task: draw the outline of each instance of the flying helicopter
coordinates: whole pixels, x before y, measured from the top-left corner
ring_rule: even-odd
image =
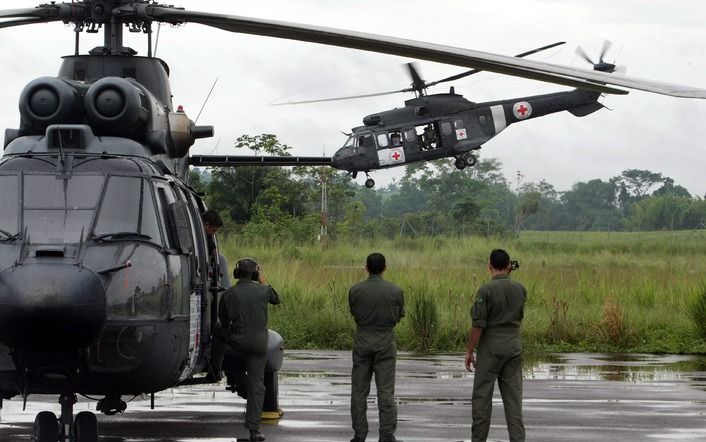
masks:
[[[477,164],[476,151],[511,124],[565,111],[577,117],[584,117],[606,107],[598,100],[605,94],[625,95],[628,91],[612,88],[599,91],[593,88],[599,83],[578,87],[574,90],[477,103],[471,102],[456,92],[452,85],[447,93],[427,94],[427,89],[439,84],[457,80],[484,71],[479,68],[473,69],[432,82],[424,82],[414,62],[405,65],[412,81],[410,87],[398,90],[332,98],[279,102],[273,102],[270,106],[283,106],[347,100],[413,92],[416,98],[406,100],[403,107],[367,115],[363,119],[363,125],[352,128],[344,145],[329,159],[325,157],[299,157],[293,160],[288,157],[216,156],[193,155],[191,164],[205,166],[249,165],[253,164],[279,166],[289,161],[293,164],[328,165],[346,172],[355,179],[360,171],[366,175],[365,186],[372,189],[376,182],[368,175],[371,171],[401,166],[407,164],[452,157],[456,168],[460,170]],[[592,66],[594,72],[609,75],[619,70],[616,79],[627,79],[614,63],[605,60],[612,43],[606,39],[596,62],[580,47],[575,50],[581,58]],[[520,58],[561,45],[566,42],[558,42],[518,54],[513,57]],[[654,88],[634,88],[656,92]],[[637,85],[624,83],[621,86],[631,87]],[[611,83],[605,79],[603,85]]]
[[[453,157],[455,167],[460,170],[477,164],[477,156],[473,153],[511,124],[567,110],[576,117],[584,117],[605,107],[598,100],[602,96],[601,92],[579,88],[572,91],[561,92],[480,103],[471,102],[455,92],[453,85],[447,93],[428,95],[426,91],[429,87],[463,78],[481,72],[481,69],[474,69],[439,80],[430,82],[424,81],[414,63],[406,63],[412,86],[399,90],[332,98],[272,103],[274,106],[307,104],[354,99],[413,92],[416,98],[405,101],[403,107],[368,115],[363,118],[363,125],[353,128],[346,142],[332,157],[331,164],[334,168],[346,171],[355,179],[360,171],[366,174],[365,187],[374,188],[375,182],[369,175],[369,171],[400,166],[417,162]],[[616,64],[604,61],[611,44],[606,39],[597,62],[592,60],[579,46],[576,52],[597,71],[610,74],[616,71]],[[559,42],[514,55],[519,58],[562,45],[566,42]]]
[[[307,104],[355,99],[410,92],[416,94],[414,99],[405,101],[404,107],[369,115],[363,118],[364,125],[353,128],[346,143],[332,157],[331,166],[346,171],[355,179],[360,171],[366,174],[365,187],[374,188],[375,182],[368,174],[372,170],[394,167],[416,162],[434,160],[454,156],[456,168],[460,169],[477,164],[477,157],[472,153],[511,123],[566,110],[577,116],[585,116],[601,108],[601,104],[597,102],[600,92],[575,91],[486,103],[472,103],[456,93],[453,85],[448,93],[428,95],[426,91],[429,87],[467,77],[482,71],[473,69],[433,82],[424,81],[414,63],[406,63],[412,83],[410,87],[399,90],[333,98],[273,103],[274,106]],[[595,70],[611,73],[615,70],[616,65],[603,61],[610,44],[606,40],[598,63],[593,63],[584,52],[583,58],[593,65]],[[566,43],[558,42],[515,55],[519,59]]]
[[[20,127],[6,130],[0,162],[0,200],[4,203],[0,219],[0,400],[39,394],[58,395],[62,410],[60,418],[48,411],[36,415],[32,440],[43,442],[65,441],[94,442],[99,438],[96,416],[88,411],[72,416],[77,394],[102,397],[96,409],[108,415],[126,410],[122,396],[153,393],[174,386],[206,381],[218,294],[223,284],[216,242],[210,245],[200,215],[207,207],[187,182],[189,164],[217,163],[219,158],[191,157],[188,150],[197,139],[213,136],[213,127],[195,124],[183,110],[172,105],[168,64],[152,54],[153,23],[196,23],[227,31],[289,39],[399,55],[543,80],[599,92],[626,93],[615,85],[692,98],[706,98],[705,90],[631,79],[475,51],[345,30],[193,11],[141,0],[89,0],[39,5],[35,8],[0,11],[0,29],[55,21],[73,25],[76,39],[74,54],[64,57],[57,76],[31,80],[19,96]],[[276,373],[281,361],[281,343],[273,338],[269,373],[270,395],[276,395]],[[149,43],[146,57],[124,45],[124,30],[145,35]],[[79,44],[81,35],[103,31],[104,43],[81,55]],[[285,157],[278,164],[322,164],[331,158]]]

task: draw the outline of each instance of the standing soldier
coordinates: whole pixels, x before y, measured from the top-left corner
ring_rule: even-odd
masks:
[[[497,379],[502,398],[510,442],[525,442],[525,432],[522,414],[522,347],[520,333],[520,325],[523,318],[527,291],[520,283],[511,280],[509,274],[517,266],[517,262],[511,262],[507,252],[497,248],[491,252],[488,267],[493,279],[479,288],[471,311],[472,323],[464,366],[470,371],[472,364],[476,370],[473,387],[472,402],[472,442],[486,442],[490,426],[494,385]],[[478,344],[477,357],[474,358],[473,350]]]
[[[250,431],[250,441],[264,441],[265,437],[259,431],[265,392],[264,375],[267,358],[268,322],[268,304],[279,304],[280,300],[275,290],[267,284],[263,273],[255,260],[249,258],[245,258],[238,261],[234,270],[234,277],[239,281],[224,293],[219,305],[219,319],[229,337],[228,342],[232,349],[245,353],[245,366],[247,374],[247,400],[245,426]]]
[[[351,313],[357,325],[352,355],[351,408],[352,426],[355,434],[351,442],[364,442],[367,436],[368,428],[366,412],[371,379],[374,372],[377,391],[379,414],[379,441],[384,442],[399,442],[395,437],[397,418],[397,408],[394,400],[396,356],[396,349],[394,328],[404,315],[404,301],[402,289],[394,284],[384,280],[382,276],[386,269],[385,257],[379,253],[372,253],[367,257],[366,268],[369,274],[368,279],[353,286],[349,291],[349,304]]]

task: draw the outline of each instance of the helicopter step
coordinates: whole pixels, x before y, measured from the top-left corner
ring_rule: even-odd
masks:
[[[462,170],[466,167],[470,167],[474,166],[477,162],[477,157],[470,153],[467,153],[462,155],[457,156],[454,164],[457,169]]]
[[[77,402],[77,398],[75,394],[64,394],[59,397],[59,402],[61,406],[61,414],[58,419],[53,412],[45,411],[39,412],[35,419],[33,430],[32,441],[37,442],[98,442],[98,426],[96,417],[94,413],[85,411],[78,413],[74,419],[73,412],[73,406]]]

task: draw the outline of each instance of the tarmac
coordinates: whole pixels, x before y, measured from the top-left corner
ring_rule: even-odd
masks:
[[[548,442],[591,441],[706,441],[706,357],[687,356],[558,354],[541,361],[526,361],[524,375],[524,415],[528,441]],[[350,352],[318,351],[287,351],[279,382],[281,419],[263,423],[261,430],[270,442],[321,442],[348,441],[352,436],[349,411],[350,374]],[[245,401],[226,390],[222,383],[166,390],[156,395],[155,410],[150,410],[149,397],[134,397],[125,413],[115,416],[99,416],[100,442],[231,442],[247,434],[243,426]],[[464,370],[462,354],[423,356],[401,353],[398,359],[396,393],[399,409],[397,438],[407,442],[470,441],[472,374]],[[55,397],[32,396],[22,412],[22,398],[5,401],[0,416],[0,441],[31,440],[32,422],[39,411],[48,410],[60,413]],[[508,441],[500,397],[496,388],[490,441]],[[377,441],[377,412],[373,385],[368,410],[370,428],[369,441]],[[95,402],[81,398],[74,411],[95,410]]]

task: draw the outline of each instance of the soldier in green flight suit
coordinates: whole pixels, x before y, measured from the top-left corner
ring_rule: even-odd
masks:
[[[247,400],[245,420],[245,426],[250,432],[250,441],[264,441],[265,437],[259,431],[265,393],[264,374],[267,358],[268,322],[268,304],[279,304],[280,300],[276,291],[266,283],[265,277],[256,261],[248,257],[238,261],[234,270],[234,276],[239,282],[224,292],[219,305],[219,320],[228,334],[228,343],[233,350],[244,352],[246,359],[245,364],[247,375]]]
[[[351,442],[364,442],[367,436],[368,428],[366,412],[371,379],[374,373],[377,392],[379,415],[379,433],[381,442],[400,442],[395,437],[397,418],[397,409],[394,397],[396,358],[396,349],[394,328],[404,315],[404,301],[402,289],[394,284],[383,279],[383,274],[386,269],[385,257],[379,253],[374,253],[367,256],[366,267],[369,274],[368,279],[353,286],[349,291],[349,304],[351,313],[357,325],[352,355],[351,402],[352,426],[355,434]]]
[[[511,280],[509,274],[517,265],[516,261],[512,262],[507,252],[501,249],[494,249],[490,255],[488,268],[492,276],[492,280],[480,287],[471,310],[472,324],[465,359],[465,368],[471,372],[471,365],[475,367],[475,371],[472,399],[472,442],[483,442],[487,440],[490,425],[494,385],[497,379],[503,403],[510,442],[525,442],[525,432],[522,414],[522,350],[520,327],[524,314],[524,307],[527,295],[526,289],[518,282]],[[475,358],[473,352],[477,344],[478,348]]]

